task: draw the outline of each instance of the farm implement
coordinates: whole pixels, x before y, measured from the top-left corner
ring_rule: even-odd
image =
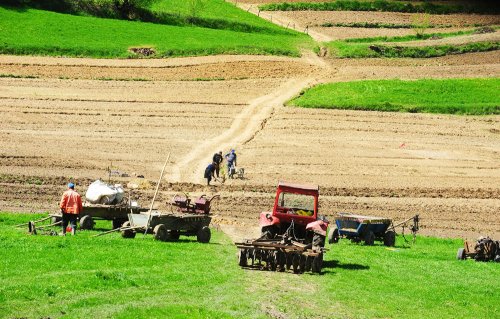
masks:
[[[272,212],[262,212],[259,221],[261,228],[261,237],[257,239],[250,239],[235,244],[239,249],[238,262],[241,267],[275,271],[283,271],[292,269],[294,273],[301,273],[311,271],[319,274],[322,269],[325,239],[328,222],[323,218],[318,218],[318,208],[319,186],[301,185],[279,182],[276,194],[274,207]]]
[[[405,228],[409,228],[413,235],[413,241],[415,241],[417,231],[419,230],[419,215],[416,215],[398,224],[394,225],[392,219],[380,217],[357,215],[349,213],[339,213],[335,220],[336,227],[331,228],[328,235],[328,240],[330,244],[338,242],[340,238],[347,238],[354,242],[359,242],[363,241],[367,245],[373,245],[376,240],[383,241],[384,245],[390,247],[395,245],[396,234],[395,227],[402,227],[402,233],[405,240],[404,233]]]
[[[108,220],[112,221],[113,229],[118,228],[125,222],[128,220],[128,214],[138,214],[147,211],[148,209],[137,205],[135,202],[128,201],[113,205],[84,203],[82,211],[79,216],[80,229],[85,230],[92,230],[95,224],[95,220]],[[52,222],[55,223],[62,220],[62,215],[58,213],[51,215]]]
[[[475,244],[472,243],[466,240],[464,242],[464,248],[459,248],[457,252],[457,260],[464,260],[468,258],[473,259],[477,261],[491,261],[500,262],[500,241],[495,241],[488,237],[479,237]]]
[[[176,195],[172,200],[171,204],[175,211],[169,212],[152,211],[147,213],[133,214],[128,214],[129,220],[119,229],[123,238],[134,238],[137,233],[151,233],[156,240],[165,241],[173,241],[178,240],[180,235],[189,236],[196,236],[198,242],[205,243],[209,243],[211,236],[211,232],[209,226],[212,218],[210,214],[212,200],[219,198],[218,194],[208,199],[205,194],[194,200],[192,205],[189,198]]]

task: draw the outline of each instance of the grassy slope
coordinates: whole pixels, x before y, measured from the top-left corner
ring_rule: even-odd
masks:
[[[241,54],[260,54],[299,55],[299,46],[306,45],[310,41],[305,35],[276,35],[247,33],[192,27],[182,27],[127,21],[76,16],[32,9],[24,11],[17,11],[0,7],[0,53],[103,57],[128,57],[132,55],[126,49],[137,46],[152,46],[156,48],[159,56],[198,55],[204,55],[230,53]]]
[[[302,107],[315,108],[353,109],[364,110],[439,113],[462,114],[500,114],[500,94],[498,90],[500,79],[454,79],[409,81],[395,80],[380,80],[345,82],[324,84],[311,88],[298,97],[289,102],[289,105]]]
[[[254,27],[263,28],[280,33],[288,32],[289,33],[294,33],[293,31],[282,28],[272,23],[258,17],[253,14],[249,13],[238,8],[235,5],[224,0],[209,0],[204,2],[203,6],[199,11],[196,17],[208,19],[222,19],[230,22],[246,24]],[[184,0],[160,0],[151,6],[152,11],[169,13],[174,14],[178,14],[182,16],[189,16],[190,13],[188,1]]]
[[[266,318],[271,313],[295,318],[490,318],[500,311],[498,302],[500,291],[496,281],[500,274],[498,264],[455,260],[456,249],[462,245],[461,240],[446,240],[420,237],[412,248],[404,247],[402,238],[398,238],[397,249],[388,249],[378,244],[374,247],[352,244],[345,240],[333,246],[326,256],[323,275],[279,273],[240,270],[237,265],[235,247],[222,233],[215,233],[211,244],[205,245],[188,240],[172,243],[155,242],[150,237],[125,240],[114,234],[97,238],[88,238],[93,232],[81,232],[75,237],[30,236],[11,226],[34,216],[2,213],[0,220],[0,317],[49,317],[80,318],[87,317],[140,318]],[[98,226],[108,226],[109,222],[101,222]]]

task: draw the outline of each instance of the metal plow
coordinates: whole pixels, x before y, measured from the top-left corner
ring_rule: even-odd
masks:
[[[240,266],[246,268],[282,272],[291,270],[297,274],[306,272],[321,273],[323,262],[323,254],[327,249],[320,247],[314,247],[310,244],[308,245],[292,240],[290,236],[278,236],[272,239],[268,239],[264,237],[254,240],[248,240],[239,243],[235,243],[239,249],[239,253],[238,257]]]

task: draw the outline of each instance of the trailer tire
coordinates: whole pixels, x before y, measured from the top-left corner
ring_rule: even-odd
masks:
[[[166,241],[168,240],[168,232],[164,224],[159,224],[154,227],[153,232],[154,238],[155,240]]]
[[[85,230],[92,230],[94,227],[94,222],[91,216],[87,215],[86,215],[81,218],[80,219],[80,229]]]
[[[395,232],[393,231],[387,231],[384,235],[384,245],[389,247],[393,247],[395,246],[396,236]]]
[[[464,260],[466,258],[465,249],[463,248],[459,248],[457,252],[457,257],[456,255],[457,260]]]
[[[328,243],[330,244],[334,243],[338,243],[339,239],[339,231],[337,227],[330,229],[330,231],[328,235]]]
[[[365,234],[364,238],[365,244],[370,246],[373,245],[374,245],[375,237],[373,231],[369,231]]]
[[[136,234],[133,230],[129,229],[125,229],[127,230],[121,230],[121,234],[122,238],[135,238]],[[124,227],[130,227],[130,223],[131,222],[127,221],[121,226]]]
[[[198,230],[197,233],[197,241],[201,243],[208,243],[210,240],[211,236],[211,232],[209,227],[208,226],[204,226]]]

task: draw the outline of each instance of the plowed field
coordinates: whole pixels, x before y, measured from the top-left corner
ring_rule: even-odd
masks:
[[[158,208],[169,209],[167,202],[177,192],[187,192],[191,195],[219,193],[222,199],[215,205],[215,222],[235,238],[254,236],[259,212],[272,208],[276,182],[280,180],[319,184],[321,192],[321,213],[333,217],[338,211],[391,217],[398,221],[419,213],[422,219],[422,234],[444,237],[475,237],[479,235],[500,236],[500,116],[459,116],[286,108],[284,103],[306,87],[322,82],[394,78],[499,77],[500,59],[498,52],[487,52],[428,59],[321,59],[310,54],[300,59],[266,57],[226,56],[152,60],[104,60],[0,56],[0,211],[55,211],[61,194],[70,179],[76,181],[78,190],[84,194],[88,184],[97,178],[108,179],[108,167],[128,176],[112,176],[113,181],[125,184],[143,174],[151,187],[132,192],[146,206],[152,198],[155,183],[167,154],[171,154],[157,203]],[[335,21],[355,21],[406,23],[410,15],[390,13],[289,12],[274,13],[299,25]],[[215,151],[237,148],[239,166],[245,168],[245,179],[205,186],[203,171]],[[449,15],[431,18],[434,24],[498,23],[498,17]],[[338,35],[326,34],[322,28],[315,31],[320,39]]]

